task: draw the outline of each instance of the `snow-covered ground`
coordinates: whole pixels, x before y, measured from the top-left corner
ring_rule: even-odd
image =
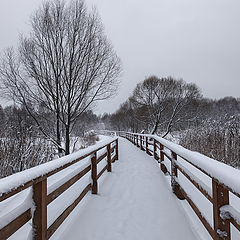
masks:
[[[186,201],[179,201],[171,191],[170,184],[170,176],[164,176],[155,160],[125,139],[119,138],[119,160],[113,164],[113,172],[109,173],[105,172],[99,180],[99,195],[92,195],[90,191],[64,222],[51,238],[55,240],[73,240],[77,239],[90,240],[132,240],[136,239],[141,240],[149,239],[150,240],[164,239],[172,240],[176,239],[197,240],[210,240],[211,238]],[[48,226],[50,226],[61,213],[68,206],[74,201],[85,186],[91,182],[91,177],[89,173],[61,195],[48,206]],[[20,208],[26,207],[27,210],[32,203],[31,198],[32,194],[30,189],[27,189],[22,192],[0,203],[0,229],[6,218],[11,219]],[[179,181],[181,185],[194,202],[212,226],[212,207],[210,203],[183,175],[179,174]],[[61,184],[89,164],[89,158],[88,158],[48,178],[48,194],[55,189]],[[179,157],[178,162],[189,171],[203,183],[205,188],[211,192],[211,179],[181,159]],[[31,221],[9,238],[12,240],[26,240],[31,234]],[[232,206],[239,211],[240,209],[240,203],[239,199],[231,194],[230,199]],[[238,240],[240,235],[238,231],[232,227],[232,240]],[[110,137],[100,137],[101,141],[96,144],[101,146],[104,142],[109,141]],[[106,158],[98,164],[98,173],[106,164]],[[169,161],[165,159],[165,163],[170,172],[170,166]],[[2,190],[10,187],[0,183]],[[85,153],[96,146],[93,146],[87,149],[81,151]],[[103,148],[100,154],[107,150]],[[32,174],[32,170],[28,170],[28,172]]]
[[[95,195],[88,194],[71,215],[53,236],[52,239],[67,240],[78,240],[76,239],[91,240],[153,240],[166,239],[171,240],[178,239],[191,240],[200,239],[194,233],[183,210],[179,205],[175,195],[172,194],[170,187],[166,183],[167,179],[163,175],[158,167],[158,165],[153,159],[124,139],[120,139],[119,144],[120,150],[119,154],[120,160],[113,164],[113,173],[105,173],[104,178],[100,181],[99,194]]]

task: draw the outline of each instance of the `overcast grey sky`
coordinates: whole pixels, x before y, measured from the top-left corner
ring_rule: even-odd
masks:
[[[204,96],[214,98],[220,98],[226,96],[240,97],[240,0],[234,0],[122,0],[85,0],[88,6],[96,6],[104,24],[106,33],[114,46],[123,63],[123,73],[118,94],[115,98],[102,103],[98,107],[97,112],[114,112],[119,105],[127,99],[138,82],[143,81],[148,75],[171,76],[183,79],[188,82],[194,82],[200,87]],[[40,4],[41,0],[0,0],[0,50],[10,45],[16,45],[18,40],[18,33],[29,30],[28,21],[29,15]]]

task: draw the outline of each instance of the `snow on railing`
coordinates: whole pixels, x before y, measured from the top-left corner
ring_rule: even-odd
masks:
[[[21,192],[29,188],[31,189],[25,201],[17,207],[10,213],[0,216],[0,239],[7,239],[24,225],[32,219],[33,235],[33,239],[38,240],[49,239],[67,217],[88,192],[91,188],[93,194],[97,194],[98,190],[98,185],[97,181],[105,171],[111,172],[111,164],[117,160],[118,160],[118,138],[114,137],[109,140],[101,142],[95,145],[69,155],[18,173],[12,175],[2,179],[0,179],[0,202],[1,204],[10,199],[10,197],[16,196]],[[47,226],[47,206],[54,201],[54,200],[78,181],[90,171],[91,171],[91,180],[81,193],[76,198],[48,228]],[[47,181],[49,177],[66,170],[71,166],[81,161],[82,160],[87,160],[87,164],[83,164],[69,174],[68,173],[64,179],[61,179],[62,182],[57,181],[51,186],[47,187]],[[98,163],[104,159],[106,159],[107,163],[100,171],[97,170]]]
[[[229,199],[229,192],[233,193],[236,197],[240,198],[240,171],[232,167],[196,152],[191,151],[167,140],[155,135],[141,134],[125,132],[116,132],[118,135],[126,138],[138,147],[157,160],[164,174],[168,173],[171,177],[171,186],[173,191],[180,200],[186,199],[211,236],[215,240],[231,240],[230,222],[232,224],[240,231],[240,213],[232,206],[230,206]],[[213,209],[213,228],[211,225],[203,215],[196,205],[181,185],[178,179],[179,172],[191,182],[195,188],[196,188],[212,203]],[[181,164],[179,160],[183,161],[202,172],[204,174],[211,178],[212,182],[212,188],[210,188]],[[170,161],[171,170],[168,170],[165,163],[165,159],[171,160]]]

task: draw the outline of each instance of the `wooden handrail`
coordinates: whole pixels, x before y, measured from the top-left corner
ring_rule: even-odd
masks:
[[[117,136],[118,135],[127,139],[142,150],[147,152],[153,153],[153,157],[157,160],[160,165],[161,169],[164,174],[169,173],[164,163],[164,157],[170,161],[171,167],[171,185],[174,193],[180,200],[186,199],[189,204],[192,208],[210,235],[214,240],[231,240],[230,222],[240,231],[240,224],[232,215],[228,214],[230,217],[222,217],[221,212],[221,207],[229,205],[229,192],[232,192],[236,196],[240,198],[240,193],[233,190],[229,184],[225,184],[215,177],[211,176],[211,174],[207,172],[207,170],[203,169],[186,157],[181,154],[176,152],[175,150],[163,143],[167,140],[161,141],[160,142],[159,138],[153,135],[149,135],[125,132],[118,132]],[[201,212],[184,190],[180,184],[178,180],[178,170],[193,184],[193,186],[197,189],[212,203],[213,209],[213,228],[203,216]],[[212,191],[211,194],[205,185],[199,181],[198,181],[197,177],[193,177],[191,173],[185,169],[177,161],[178,157],[190,164],[194,167],[199,170],[204,174],[212,179]],[[171,152],[171,156],[163,149],[167,148],[166,149]],[[149,139],[153,139],[153,143],[149,143]],[[149,149],[149,146],[153,146],[153,150]]]
[[[36,177],[6,192],[0,192],[0,202],[4,201],[10,197],[13,196],[27,188],[32,187],[33,191],[33,202],[34,204],[31,209],[25,210],[9,223],[0,229],[0,239],[7,239],[32,218],[32,223],[34,236],[34,240],[45,240],[49,239],[87,193],[91,189],[93,194],[98,194],[98,180],[105,171],[111,172],[112,168],[111,166],[113,162],[118,159],[118,138],[114,138],[114,139],[93,150],[91,150],[95,147],[91,147],[90,151],[85,154],[62,165],[50,170],[41,176]],[[92,182],[87,185],[71,205],[66,208],[58,218],[54,221],[52,225],[47,228],[47,206],[55,200],[60,195],[78,181],[91,170]],[[47,193],[47,178],[79,162],[78,161],[91,157],[91,164],[82,169],[78,172],[75,171],[73,176],[68,180],[64,182],[58,187],[48,194]],[[105,158],[107,159],[107,165],[98,172],[98,163]],[[106,148],[106,152],[101,151],[99,157],[97,153],[104,148]],[[17,175],[25,173],[25,170],[21,173]],[[36,171],[41,165],[39,167],[35,167]]]

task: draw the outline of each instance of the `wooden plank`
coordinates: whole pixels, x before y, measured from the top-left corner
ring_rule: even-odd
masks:
[[[143,138],[140,134],[140,149],[144,151],[146,150],[143,148]]]
[[[154,145],[153,143],[154,148],[153,153],[155,160],[157,160],[158,162],[159,158],[157,152],[157,142],[154,138]]]
[[[239,232],[240,230],[240,226],[236,221],[236,220],[231,217],[230,220],[230,221],[238,230]]]
[[[99,157],[98,158],[96,161],[97,164],[101,161],[106,157],[107,157],[107,152],[105,153]]]
[[[98,173],[97,178],[98,180],[107,169],[108,165],[107,165]]]
[[[149,151],[148,137],[146,135],[145,139],[146,137],[146,152],[149,156],[151,153]]]
[[[49,239],[54,233],[67,217],[73,210],[83,198],[91,188],[91,184],[88,184],[84,189],[76,200],[66,209],[65,210],[54,222],[48,229],[47,232],[47,239]]]
[[[97,194],[98,192],[97,174],[97,170],[96,157],[96,153],[94,153],[93,157],[91,159],[91,169],[92,185],[92,194]]]
[[[10,197],[26,189],[27,188],[31,187],[34,183],[37,183],[41,181],[44,177],[45,176],[40,176],[42,177],[39,177],[25,183],[25,184],[18,187],[17,188],[10,191],[6,193],[2,193],[2,194],[0,198],[0,202],[5,200]]]
[[[165,175],[168,171],[167,168],[164,163],[164,154],[163,149],[164,151],[164,147],[161,143],[160,145],[160,166],[161,170]]]
[[[87,173],[91,170],[91,165],[90,165],[84,169],[76,175],[66,182],[59,187],[48,195],[47,198],[47,204],[49,204],[65,191],[70,187],[76,182],[80,179]]]
[[[30,220],[32,216],[31,215],[31,209],[29,209],[23,213],[16,218],[11,222],[0,230],[0,239],[3,240],[7,239],[8,238],[20,228]]]
[[[112,158],[111,162],[115,162],[116,159],[117,161],[117,155],[116,155]]]
[[[166,156],[171,162],[172,160],[172,158],[165,152],[163,152],[164,156]]]
[[[228,205],[229,203],[229,191],[220,184],[213,180],[212,179],[212,183],[213,209],[214,229],[216,234],[220,231],[226,233],[226,235],[224,238],[219,235],[217,237],[217,234],[215,239],[229,240],[231,239],[230,230],[230,223],[229,219],[223,220],[220,215],[220,208],[225,205]]]
[[[180,187],[180,189],[185,198],[188,202],[191,207],[202,223],[206,229],[213,239],[215,239],[214,236],[215,238],[215,233],[211,226],[205,218],[197,207],[191,199],[183,189],[183,188]]]
[[[211,203],[213,201],[212,198],[204,188],[203,188],[194,180],[179,166],[177,166],[177,167],[182,174],[198,189]]]
[[[109,145],[107,145],[107,171],[110,172],[112,171],[111,162],[112,164],[111,157],[111,148],[110,150],[111,146]]]
[[[136,137],[136,146],[139,147],[139,138],[137,134]]]
[[[178,176],[176,161],[177,161],[177,155],[176,153],[172,151],[171,154],[172,154],[171,169],[171,185],[173,193],[179,198],[177,199],[184,200],[185,198],[181,191],[180,186],[177,180]]]
[[[33,239],[36,240],[46,240],[47,238],[47,178],[45,178],[45,179],[38,183],[33,185],[33,199],[35,206],[35,210],[33,214],[33,223],[34,235]]]
[[[116,139],[116,160],[119,160],[119,146],[118,139]]]

